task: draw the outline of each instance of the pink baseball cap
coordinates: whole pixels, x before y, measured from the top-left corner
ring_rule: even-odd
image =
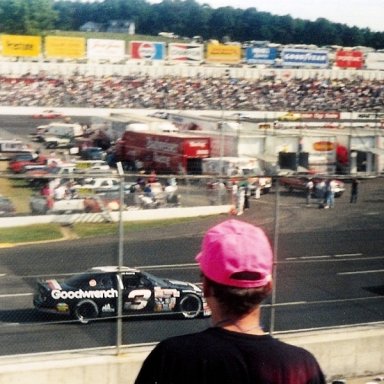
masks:
[[[223,222],[209,229],[206,233],[203,239],[201,252],[196,256],[196,260],[199,264],[201,270],[206,277],[219,284],[241,288],[255,288],[264,286],[271,280],[273,260],[273,254],[269,240],[263,230],[260,228],[242,221],[231,219]]]

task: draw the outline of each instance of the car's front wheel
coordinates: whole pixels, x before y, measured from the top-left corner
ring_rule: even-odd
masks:
[[[197,296],[193,294],[186,294],[186,295],[182,297],[179,303],[179,310],[181,314],[184,318],[192,319],[198,317],[201,312],[202,308],[202,304],[201,299]]]
[[[81,322],[82,324],[86,324],[90,322],[89,321],[94,319],[98,317],[99,311],[97,306],[93,301],[89,300],[86,300],[79,302],[76,306],[73,313],[75,318]]]

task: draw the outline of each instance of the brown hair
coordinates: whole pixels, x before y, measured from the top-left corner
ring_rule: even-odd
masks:
[[[270,284],[262,287],[254,288],[240,288],[223,285],[215,282],[204,276],[208,288],[210,289],[211,293],[221,305],[223,312],[228,315],[239,316],[245,315],[251,311],[269,296],[271,289]]]

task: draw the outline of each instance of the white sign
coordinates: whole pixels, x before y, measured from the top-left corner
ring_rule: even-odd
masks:
[[[384,70],[384,53],[370,52],[368,52],[366,57],[365,64],[367,69],[374,70]]]
[[[90,60],[107,60],[111,62],[122,61],[125,57],[125,41],[121,40],[103,39],[87,39],[87,58]]]
[[[199,62],[203,60],[203,50],[204,46],[200,44],[192,44],[174,43],[170,43],[168,50],[168,59],[171,60],[188,63]]]

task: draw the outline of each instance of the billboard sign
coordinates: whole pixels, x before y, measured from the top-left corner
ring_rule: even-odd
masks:
[[[283,66],[308,67],[327,68],[329,63],[328,51],[324,50],[317,50],[295,49],[284,49],[281,54],[281,57]]]
[[[340,119],[340,112],[301,112],[301,118],[304,119],[314,119],[318,120],[329,119],[336,120]]]
[[[373,70],[384,70],[384,53],[380,52],[368,52],[366,56],[365,63],[366,69]]]
[[[80,59],[84,58],[85,54],[85,45],[86,41],[85,38],[79,37],[68,37],[50,36],[45,37],[45,56],[48,58],[57,58],[76,59]]]
[[[125,40],[101,39],[87,39],[87,58],[91,60],[105,60],[113,62],[120,61],[125,58]]]
[[[277,56],[277,49],[275,48],[261,47],[247,47],[245,53],[246,62],[252,64],[252,63],[257,64],[274,64]]]
[[[364,65],[364,59],[363,52],[361,51],[339,50],[336,53],[335,59],[335,63],[337,67],[342,68],[347,68],[362,69]]]
[[[204,60],[203,51],[204,46],[201,44],[192,44],[174,43],[170,43],[168,49],[168,59],[174,61],[190,63],[199,63]]]
[[[130,51],[131,59],[152,60],[165,60],[165,43],[161,42],[136,41],[135,41],[130,41]]]
[[[215,44],[212,43],[207,45],[207,54],[206,58],[208,62],[223,63],[239,63],[241,60],[241,48],[239,45],[235,45]]]
[[[2,51],[2,56],[25,57],[38,57],[41,53],[41,49],[42,41],[40,36],[9,35],[1,35]]]

